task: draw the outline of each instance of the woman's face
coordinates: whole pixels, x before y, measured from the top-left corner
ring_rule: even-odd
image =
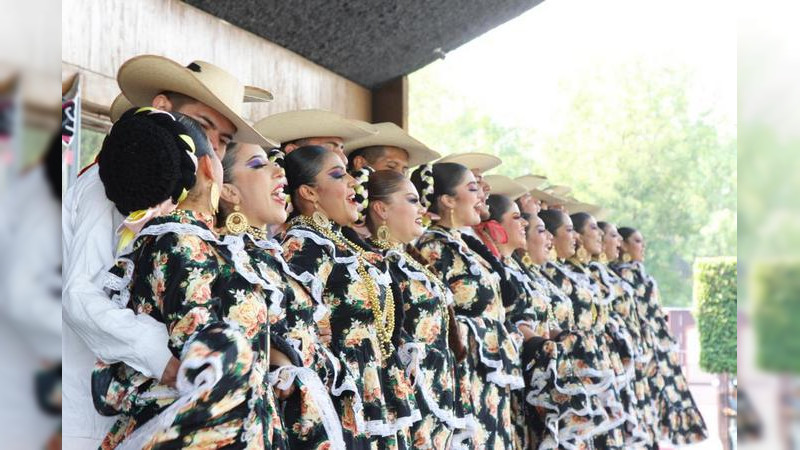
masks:
[[[260,146],[253,144],[238,144],[232,169],[232,180],[230,184],[234,186],[239,195],[239,204],[241,211],[247,218],[249,223],[257,227],[262,227],[266,225],[280,224],[286,221],[287,215],[284,188],[286,184],[285,171],[276,164],[269,161],[265,152]]]
[[[517,203],[520,205],[521,212],[529,214],[532,217],[537,216],[541,209],[541,201],[531,196],[528,192],[518,199]]]
[[[622,238],[617,229],[613,224],[609,224],[604,231],[603,238],[603,251],[607,259],[611,261],[618,259],[622,242]]]
[[[478,225],[481,221],[480,211],[484,207],[483,192],[480,186],[471,172],[467,171],[464,176],[461,183],[455,189],[455,195],[453,196],[455,200],[453,216],[456,222],[455,226],[473,226]],[[449,212],[444,213],[449,214]]]
[[[645,257],[645,243],[643,237],[639,231],[636,231],[625,240],[622,242],[622,249],[631,256],[632,261],[643,262]]]
[[[422,218],[425,210],[421,205],[419,200],[419,196],[414,186],[411,181],[406,179],[399,190],[390,195],[385,204],[384,217],[380,219],[385,221],[393,240],[406,244],[421,236],[424,231]],[[383,223],[378,223],[379,227]]]
[[[471,171],[480,190],[479,197],[480,204],[478,208],[478,211],[481,221],[488,220],[490,216],[489,208],[486,202],[487,199],[491,190],[491,186],[484,180],[483,173],[480,169],[472,169]]]
[[[575,246],[577,235],[574,230],[571,219],[566,214],[562,213],[563,224],[557,229],[553,239],[553,246],[555,247],[558,257],[562,259],[567,259],[572,257],[575,252]]]
[[[336,153],[330,152],[323,156],[322,170],[316,175],[314,188],[317,194],[317,203],[322,212],[331,220],[342,226],[349,226],[358,219],[358,212],[354,189],[355,181],[347,172],[340,158]]]
[[[602,251],[602,231],[597,224],[595,217],[590,217],[586,223],[581,233],[580,233],[582,244],[588,253],[592,256],[598,256]]]
[[[552,234],[547,231],[543,222],[539,217],[533,216],[531,224],[526,237],[526,242],[527,252],[535,264],[540,265],[544,264],[547,260],[548,254],[552,246]]]
[[[518,207],[515,202],[511,202],[511,208],[502,215],[500,223],[505,230],[508,236],[508,241],[507,246],[513,250],[525,248],[526,244],[525,228],[527,227],[528,223],[521,215]]]

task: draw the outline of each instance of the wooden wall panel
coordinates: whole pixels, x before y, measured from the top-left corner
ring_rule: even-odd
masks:
[[[168,57],[182,64],[195,60],[203,60],[219,65],[232,73],[245,83],[265,88],[273,93],[275,100],[266,104],[245,106],[245,115],[252,121],[273,113],[302,108],[323,108],[343,114],[347,117],[370,121],[372,96],[369,90],[334,73],[288,50],[177,0],[65,0],[62,5],[62,76],[66,77],[78,70],[84,73],[83,95],[88,107],[100,112],[109,105],[119,91],[115,79],[117,69],[126,60],[138,54],[156,54]]]

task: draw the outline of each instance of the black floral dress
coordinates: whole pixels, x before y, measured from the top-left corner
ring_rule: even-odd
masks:
[[[463,241],[458,231],[452,231],[439,226],[432,226],[418,241],[417,246],[425,259],[430,261],[436,272],[453,292],[455,309],[468,349],[467,359],[457,366],[456,378],[466,410],[471,407],[474,417],[473,432],[455,436],[458,444],[464,438],[472,440],[467,445],[472,448],[509,449],[518,445],[512,420],[511,390],[524,388],[517,345],[505,327],[505,313],[502,303],[499,274],[492,272],[490,263],[471,251]]]
[[[642,372],[636,370],[636,359],[641,355],[636,342],[639,335],[639,323],[638,316],[634,310],[635,304],[633,289],[604,264],[598,261],[592,261],[587,266],[603,297],[611,299],[608,321],[606,325],[606,333],[610,338],[612,354],[618,357],[625,372],[617,376],[615,387],[620,394],[626,413],[627,420],[623,430],[626,447],[654,448],[656,443],[653,428],[655,414],[653,398],[647,386],[648,381]]]
[[[637,362],[638,368],[649,381],[649,390],[656,395],[657,422],[659,426],[658,438],[667,439],[677,445],[681,445],[699,442],[707,438],[707,431],[705,423],[694,401],[679,363],[677,345],[670,333],[666,315],[660,305],[660,298],[657,284],[654,278],[647,273],[642,263],[638,262],[627,263],[617,262],[610,264],[611,269],[630,285],[634,291],[640,327],[639,335],[641,348],[641,357]]]
[[[455,375],[456,362],[448,343],[449,306],[453,301],[452,293],[439,279],[430,279],[435,274],[420,270],[416,261],[408,262],[411,256],[400,249],[390,249],[383,252],[399,295],[398,304],[402,306],[402,325],[408,340],[403,346],[401,353],[410,356],[410,365],[415,373],[415,392],[423,419],[412,426],[411,433],[414,449],[449,449],[453,433],[467,429],[467,421],[457,406]]]
[[[532,329],[534,337],[529,338],[523,345],[521,356],[526,379],[525,400],[527,405],[525,418],[530,430],[531,448],[546,449],[562,448],[575,449],[588,445],[597,431],[606,428],[609,421],[608,415],[603,406],[601,396],[586,387],[576,368],[584,367],[587,361],[584,334],[576,329],[571,299],[543,276],[538,266],[524,263],[517,259],[504,259],[508,279],[513,281],[518,290],[515,302],[506,305],[508,328],[515,329],[524,324]]]
[[[607,415],[607,419],[602,426],[593,430],[593,442],[596,447],[607,448],[623,448],[625,444],[623,429],[626,422],[632,420],[625,408],[619,391],[616,387],[626,372],[619,354],[614,348],[611,337],[606,332],[610,314],[610,298],[602,295],[599,285],[591,276],[589,270],[578,262],[561,260],[547,262],[542,273],[557,287],[571,299],[577,332],[581,333],[583,341],[584,362],[574,370],[584,380],[584,385],[591,395],[599,397]]]
[[[325,233],[318,231],[314,226],[295,220],[290,223],[283,244],[284,257],[293,272],[298,275],[317,303],[324,305],[329,311],[332,339],[329,351],[343,362],[341,370],[345,373],[335,376],[346,379],[333,390],[334,404],[340,417],[347,448],[408,448],[410,444],[409,431],[410,426],[421,419],[413,389],[396,350],[385,356],[379,339],[370,299],[368,282],[359,273],[359,267],[364,268],[378,288],[380,307],[385,310],[391,291],[391,278],[380,253],[366,252],[362,262],[349,245],[340,245],[329,238],[326,233],[342,238],[341,227],[331,224]]]
[[[170,335],[169,348],[181,361],[176,390],[149,378],[122,363],[106,364],[99,362],[92,376],[92,390],[95,407],[103,415],[121,415],[102,443],[102,448],[230,448],[285,448],[286,442],[280,417],[276,410],[268,378],[269,350],[268,281],[260,278],[245,255],[228,252],[228,245],[243,247],[240,237],[228,237],[222,243],[209,227],[210,222],[189,211],[177,211],[150,221],[140,233],[130,252],[121,258],[109,274],[106,285],[113,294],[112,300],[141,314],[149,314],[166,325]]]
[[[269,305],[272,351],[279,350],[289,357],[294,365],[274,368],[269,378],[273,384],[284,389],[293,383],[295,387],[293,394],[283,402],[278,401],[282,411],[283,421],[290,448],[319,449],[345,449],[340,420],[331,399],[328,386],[336,386],[344,380],[334,380],[336,373],[342,373],[340,362],[319,339],[320,333],[318,324],[326,315],[327,309],[324,305],[316,302],[302,284],[302,279],[291,270],[283,258],[281,245],[273,241],[246,233],[244,237],[245,249],[262,278],[270,281],[281,290],[270,297],[273,303]]]

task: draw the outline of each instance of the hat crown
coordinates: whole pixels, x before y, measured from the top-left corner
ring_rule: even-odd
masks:
[[[190,63],[186,67],[194,77],[211,91],[224,103],[233,111],[241,116],[242,102],[245,91],[244,85],[240,83],[238,79],[228,72],[213,64],[206,62],[197,60]]]

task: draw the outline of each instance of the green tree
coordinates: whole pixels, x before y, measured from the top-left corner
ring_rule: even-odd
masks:
[[[444,153],[467,151],[483,151],[499,155],[505,162],[496,172],[513,176],[529,172],[546,174],[553,183],[571,185],[577,198],[604,206],[609,212],[608,221],[641,229],[647,241],[648,268],[660,282],[665,305],[688,305],[692,297],[692,261],[699,256],[733,255],[736,251],[736,138],[720,132],[712,114],[694,111],[688,93],[691,88],[691,73],[684,69],[666,69],[636,62],[628,65],[590,70],[561,86],[570,102],[558,129],[514,128],[502,125],[456,94],[438,77],[436,64],[415,74],[411,77],[410,122],[412,134]]]

